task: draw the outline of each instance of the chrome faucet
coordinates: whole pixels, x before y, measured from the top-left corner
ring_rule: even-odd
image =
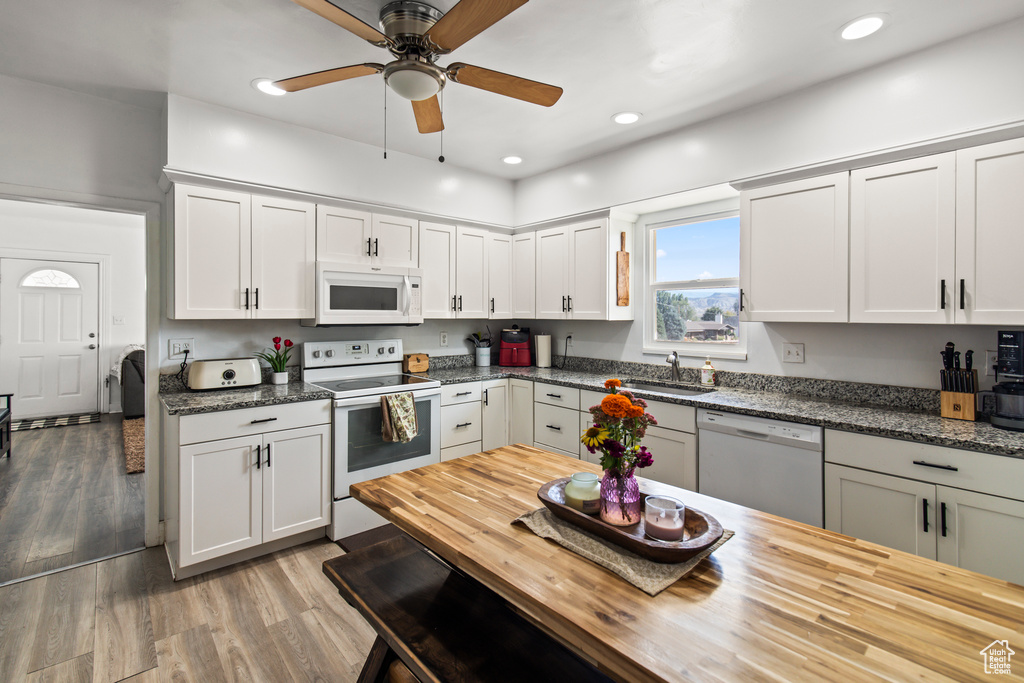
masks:
[[[680,370],[677,352],[673,351],[666,357],[666,362],[671,363],[672,377],[672,381],[676,382],[680,382]]]

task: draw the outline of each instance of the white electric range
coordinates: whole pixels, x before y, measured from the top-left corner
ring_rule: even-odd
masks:
[[[440,382],[402,372],[403,347],[401,339],[327,342],[307,342],[303,344],[301,358],[302,380],[332,392],[334,398],[332,451],[333,471],[333,493],[332,520],[329,532],[332,541],[387,523],[384,519],[350,497],[349,485],[440,461]],[[382,437],[382,418],[380,399],[383,394],[411,392],[416,406],[419,434],[407,443],[385,442]]]

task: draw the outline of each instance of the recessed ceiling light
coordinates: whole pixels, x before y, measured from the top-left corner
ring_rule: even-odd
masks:
[[[621,112],[614,115],[611,119],[616,123],[626,125],[636,123],[641,118],[641,114],[637,112]]]
[[[260,78],[252,81],[251,85],[258,90],[266,94],[276,96],[283,96],[288,92],[274,85],[270,79]]]
[[[507,164],[514,165],[522,163],[523,159],[518,156],[513,155],[507,156],[502,158],[502,161]]]
[[[879,30],[885,22],[886,15],[880,14],[875,14],[859,18],[845,25],[841,30],[841,38],[848,40],[856,40],[872,34]]]

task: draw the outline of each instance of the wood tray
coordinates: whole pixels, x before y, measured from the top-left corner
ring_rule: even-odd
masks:
[[[662,563],[682,563],[716,543],[723,536],[723,529],[715,518],[687,505],[684,521],[684,540],[677,542],[667,542],[650,539],[645,534],[645,524],[642,511],[640,522],[632,526],[620,527],[608,524],[596,516],[587,515],[565,504],[564,488],[571,478],[560,478],[542,485],[537,494],[542,503],[557,517],[647,559]],[[641,499],[650,495],[641,490]]]

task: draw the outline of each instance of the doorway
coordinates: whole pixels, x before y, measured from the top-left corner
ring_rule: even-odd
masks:
[[[144,348],[147,338],[147,215],[67,205],[0,199],[0,393],[14,393],[12,418],[21,428],[12,434],[10,458],[0,459],[0,584],[141,549],[145,546],[147,477],[144,472],[131,473],[126,459],[120,379],[117,373],[129,353]],[[83,413],[99,417],[95,422],[42,419]],[[132,379],[145,378],[135,366]]]

